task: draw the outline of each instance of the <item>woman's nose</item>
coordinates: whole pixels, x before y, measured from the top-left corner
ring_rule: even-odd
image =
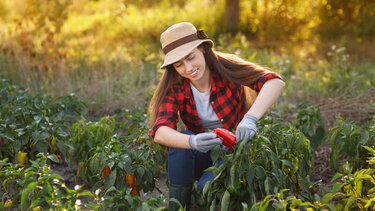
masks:
[[[194,68],[193,67],[191,63],[187,61],[185,61],[185,70],[189,72],[190,71]]]

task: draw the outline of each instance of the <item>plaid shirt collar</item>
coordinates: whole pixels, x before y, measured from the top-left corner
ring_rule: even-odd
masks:
[[[219,89],[224,87],[224,84],[222,80],[218,74],[214,71],[210,71],[210,76],[211,92],[215,92],[219,87]],[[193,98],[193,95],[190,86],[190,80],[186,78],[184,78],[184,88],[186,95],[187,98]]]

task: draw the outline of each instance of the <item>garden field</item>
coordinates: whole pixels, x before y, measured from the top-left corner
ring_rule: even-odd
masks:
[[[164,59],[159,42],[160,33],[171,24],[182,21],[188,21],[205,30],[208,37],[215,41],[214,50],[235,54],[245,59],[265,66],[282,76],[286,86],[277,102],[257,124],[258,132],[250,142],[237,144],[232,153],[224,152],[219,145],[210,152],[215,165],[207,169],[214,172],[215,179],[207,183],[201,195],[195,182],[193,189],[191,210],[373,210],[375,205],[375,55],[373,50],[375,46],[375,1],[321,0],[304,2],[281,0],[239,1],[239,23],[236,30],[226,28],[231,23],[224,18],[228,10],[225,0],[158,1],[79,0],[5,0],[0,2],[0,210],[168,210],[167,148],[153,142],[148,125],[147,108],[163,70],[158,69]],[[223,158],[223,164],[218,166],[216,160]]]

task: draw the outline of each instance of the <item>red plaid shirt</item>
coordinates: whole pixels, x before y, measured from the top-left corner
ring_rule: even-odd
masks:
[[[188,79],[185,79],[183,84],[172,85],[169,91],[164,98],[159,108],[155,123],[152,130],[151,135],[153,138],[157,129],[162,126],[167,126],[176,130],[178,121],[178,113],[187,129],[197,134],[205,131],[199,119],[194,98],[192,92]],[[238,124],[242,119],[246,112],[244,108],[244,104],[243,87],[237,87],[220,77],[216,72],[211,72],[211,86],[210,101],[214,111],[224,127],[229,130],[236,128]],[[266,81],[272,79],[277,78],[282,79],[277,73],[268,73],[261,77],[254,83],[249,85],[249,87],[257,92],[259,92]]]

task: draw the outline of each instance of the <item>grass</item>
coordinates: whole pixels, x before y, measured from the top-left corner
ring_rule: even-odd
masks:
[[[43,86],[54,98],[79,89],[78,95],[87,103],[89,116],[100,116],[113,113],[121,108],[146,107],[163,71],[159,69],[163,58],[159,42],[160,33],[171,24],[182,21],[191,21],[199,28],[205,30],[209,37],[214,40],[216,50],[236,54],[250,61],[266,66],[282,75],[287,85],[276,106],[280,113],[291,114],[299,103],[319,104],[324,98],[334,98],[345,94],[345,98],[352,98],[373,89],[375,81],[375,64],[369,62],[374,56],[371,50],[374,43],[368,40],[355,38],[351,41],[341,38],[334,41],[320,41],[307,22],[301,21],[312,14],[296,12],[303,8],[313,9],[309,3],[288,5],[299,10],[290,14],[296,23],[290,25],[282,25],[277,27],[286,27],[285,31],[294,33],[280,34],[283,30],[272,29],[273,24],[267,26],[267,31],[249,31],[244,30],[246,34],[223,33],[224,25],[224,1],[194,0],[188,2],[167,0],[157,3],[147,1],[123,3],[113,0],[71,2],[67,1],[51,2],[47,4],[30,4],[28,8],[19,7],[9,0],[4,2],[2,8],[13,8],[12,13],[4,13],[0,18],[0,68],[2,76],[22,85],[34,93]],[[262,30],[264,7],[260,5],[254,17],[250,9],[256,6],[250,3],[243,3],[241,28],[245,30],[248,24],[255,26],[257,30]],[[26,12],[30,12],[36,18],[16,18]],[[284,19],[279,23],[276,16],[272,16],[272,23],[282,24]],[[39,23],[37,19],[47,17],[48,21],[43,24]],[[245,19],[255,20],[259,23],[247,23]],[[272,8],[278,5],[273,1]],[[297,35],[306,33],[310,35]]]
[[[162,60],[162,54],[159,49],[154,51],[155,47],[151,45],[149,55],[136,61],[127,60],[122,57],[110,58],[103,56],[94,60],[87,57],[81,58],[72,58],[57,62],[56,69],[52,70],[35,69],[27,56],[23,55],[20,49],[14,49],[15,54],[0,54],[0,65],[2,76],[22,85],[35,93],[39,88],[43,87],[54,97],[79,89],[78,95],[86,102],[89,114],[95,116],[112,113],[121,108],[143,107],[147,105],[163,71],[158,68]],[[216,43],[215,49],[226,52],[231,52],[256,63],[266,66],[282,75],[287,85],[277,106],[281,113],[292,113],[296,106],[301,103],[318,104],[324,98],[334,98],[345,93],[347,98],[363,94],[373,89],[375,82],[375,65],[369,62],[362,62],[355,64],[351,61],[351,57],[344,47],[331,46],[330,50],[323,55],[299,54],[293,53],[308,49],[304,46],[296,47],[288,52],[278,52],[268,49],[257,49],[252,42],[248,41],[244,36],[240,34],[236,36],[221,35]]]

